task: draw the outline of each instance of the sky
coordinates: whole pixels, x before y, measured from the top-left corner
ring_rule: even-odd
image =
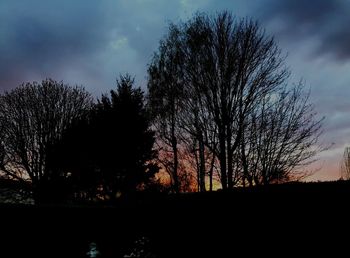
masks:
[[[318,161],[310,168],[316,172],[306,180],[335,180],[339,178],[339,165],[344,148],[350,145],[350,34],[349,30],[350,18],[350,0],[248,0],[70,0],[0,0],[0,92],[10,90],[24,82],[39,81],[48,77],[73,85],[82,85],[96,96],[107,92],[115,87],[116,78],[121,74],[129,73],[135,77],[137,86],[146,89],[146,71],[151,59],[167,29],[169,23],[188,19],[197,11],[213,14],[219,11],[228,10],[238,17],[250,17],[258,21],[268,34],[274,36],[277,43],[287,56],[286,63],[292,72],[291,81],[298,82],[301,78],[311,90],[311,99],[320,117],[324,117],[324,133],[321,140],[326,145],[332,147],[318,156]]]

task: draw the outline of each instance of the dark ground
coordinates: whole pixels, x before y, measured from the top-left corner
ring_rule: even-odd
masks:
[[[127,202],[121,202],[114,205],[48,205],[44,206],[2,205],[0,209],[0,257],[85,257],[91,243],[96,243],[97,248],[104,257],[250,257],[257,253],[259,258],[274,255],[281,257],[307,257],[307,253],[331,251],[333,255],[344,248],[345,252],[350,248],[349,233],[350,211],[349,213],[350,182],[338,181],[339,182],[277,185],[248,189],[238,189],[228,192],[218,192],[199,194],[163,195],[148,195],[136,196]],[[139,252],[140,256],[132,256],[131,251]]]

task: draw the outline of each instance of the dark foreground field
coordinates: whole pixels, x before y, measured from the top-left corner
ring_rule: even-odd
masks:
[[[95,257],[250,257],[257,254],[261,257],[276,254],[280,257],[291,257],[292,254],[303,257],[309,252],[327,250],[337,251],[348,246],[350,183],[341,181],[332,183],[290,184],[248,189],[239,189],[229,192],[218,192],[199,194],[187,194],[166,196],[158,195],[136,196],[130,200],[111,205],[90,205],[28,206],[2,205],[0,212],[1,226],[0,257],[94,257],[96,249],[100,255]]]

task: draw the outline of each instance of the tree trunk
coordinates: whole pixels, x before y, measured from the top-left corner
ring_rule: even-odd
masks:
[[[215,160],[215,155],[213,155],[210,168],[209,173],[209,190],[212,191],[213,189],[213,172]]]
[[[245,182],[248,177],[249,177],[248,172],[249,174],[247,160],[245,151],[243,142],[241,145],[241,155],[243,170],[243,185],[245,188]],[[242,140],[244,143],[244,137],[241,138],[243,138]],[[251,183],[250,184],[251,186]]]
[[[226,139],[227,145],[227,165],[228,185],[228,189],[232,189],[234,185],[233,180],[233,153],[231,141],[232,133],[230,126],[227,126],[227,134],[226,132],[227,137]]]
[[[175,193],[179,193],[179,188],[178,169],[178,156],[177,139],[175,131],[176,125],[176,112],[175,101],[173,101],[171,108],[171,143],[173,154],[173,169],[172,173],[173,179],[173,188]]]
[[[219,154],[220,170],[221,182],[222,188],[223,190],[227,189],[227,172],[226,153],[226,148],[225,133],[221,131],[221,132],[219,135],[219,145],[220,150]]]
[[[172,139],[173,158],[173,181],[174,179],[173,185],[175,193],[179,193],[179,187],[178,170],[178,153],[177,144],[177,140],[175,136],[173,136]]]
[[[213,190],[213,169],[211,169],[209,173],[209,191],[212,192]]]
[[[199,176],[200,190],[201,192],[205,192],[206,191],[205,182],[205,170],[206,172],[205,165],[205,150],[204,146],[203,137],[202,133],[200,131],[199,140],[199,153],[200,159]]]

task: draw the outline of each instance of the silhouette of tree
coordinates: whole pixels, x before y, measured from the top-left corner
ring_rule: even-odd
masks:
[[[133,89],[134,80],[128,75],[120,77],[117,81],[117,91],[112,90],[109,96],[103,95],[91,113],[89,119],[81,121],[67,131],[63,140],[58,146],[58,156],[63,156],[66,161],[61,167],[66,173],[70,172],[75,190],[83,198],[92,198],[98,196],[114,199],[121,194],[127,194],[136,190],[151,179],[158,170],[158,166],[153,161],[157,153],[153,150],[154,140],[154,132],[150,130],[150,118],[144,104],[144,95],[140,88]]]
[[[92,99],[89,93],[80,87],[71,87],[62,83],[49,79],[45,79],[41,84],[35,83],[22,84],[20,87],[5,93],[0,96],[0,167],[2,176],[11,179],[31,182],[35,200],[39,201],[44,198],[49,199],[60,194],[54,191],[64,190],[64,187],[57,187],[62,180],[62,178],[50,164],[49,153],[52,146],[61,139],[63,132],[77,119],[79,119],[85,115],[92,105]]]
[[[242,171],[242,184],[245,185],[245,179],[250,185],[268,184],[274,182],[283,182],[295,179],[299,176],[304,176],[304,172],[297,173],[297,169],[310,163],[317,152],[321,151],[323,147],[317,144],[321,131],[321,126],[323,119],[317,119],[313,106],[309,102],[309,94],[305,94],[302,89],[304,85],[300,84],[290,90],[284,88],[279,92],[265,97],[250,114],[241,142],[241,152],[237,155],[241,157],[238,160],[237,169]]]
[[[178,193],[180,188],[179,177],[179,143],[181,132],[179,124],[179,115],[181,111],[181,100],[183,96],[183,86],[181,81],[182,73],[180,49],[176,45],[180,33],[174,26],[166,39],[160,42],[159,53],[154,55],[152,63],[148,69],[149,78],[148,85],[148,95],[149,107],[152,114],[153,121],[153,125],[156,131],[160,153],[160,162],[169,174],[174,192]]]
[[[94,107],[84,119],[76,120],[63,134],[61,140],[54,145],[50,154],[50,159],[53,167],[58,170],[60,174],[64,175],[70,182],[71,190],[70,194],[75,196],[69,196],[77,200],[91,200],[97,197],[99,193],[98,188],[102,181],[101,174],[96,169],[97,165],[95,155],[96,151],[92,151],[96,145],[96,136],[91,122],[92,120],[92,115],[96,112]]]
[[[153,106],[162,107],[167,111],[158,115],[158,123],[163,124],[168,128],[167,132],[174,132],[180,128],[187,128],[186,132],[195,138],[200,150],[200,178],[199,183],[203,185],[204,161],[203,155],[204,151],[203,144],[218,159],[220,166],[220,178],[223,189],[231,188],[238,182],[239,178],[235,173],[234,164],[235,154],[238,150],[248,117],[250,112],[260,100],[280,86],[288,77],[289,73],[284,67],[280,51],[272,38],[265,35],[264,31],[260,29],[257,23],[247,19],[235,20],[233,16],[226,11],[212,17],[204,14],[198,14],[188,22],[170,26],[169,32],[161,42],[159,50],[155,55],[149,69],[150,80],[149,89],[151,98],[155,100]],[[187,123],[180,123],[179,114],[189,119],[181,119]],[[170,142],[175,147],[174,137],[169,137]],[[160,94],[161,98],[155,96],[155,92]],[[170,116],[163,117],[170,112]],[[166,105],[171,104],[171,108]]]
[[[342,160],[340,170],[341,168],[341,178],[347,180],[349,180],[350,178],[350,147],[346,147],[344,150],[343,158]]]

